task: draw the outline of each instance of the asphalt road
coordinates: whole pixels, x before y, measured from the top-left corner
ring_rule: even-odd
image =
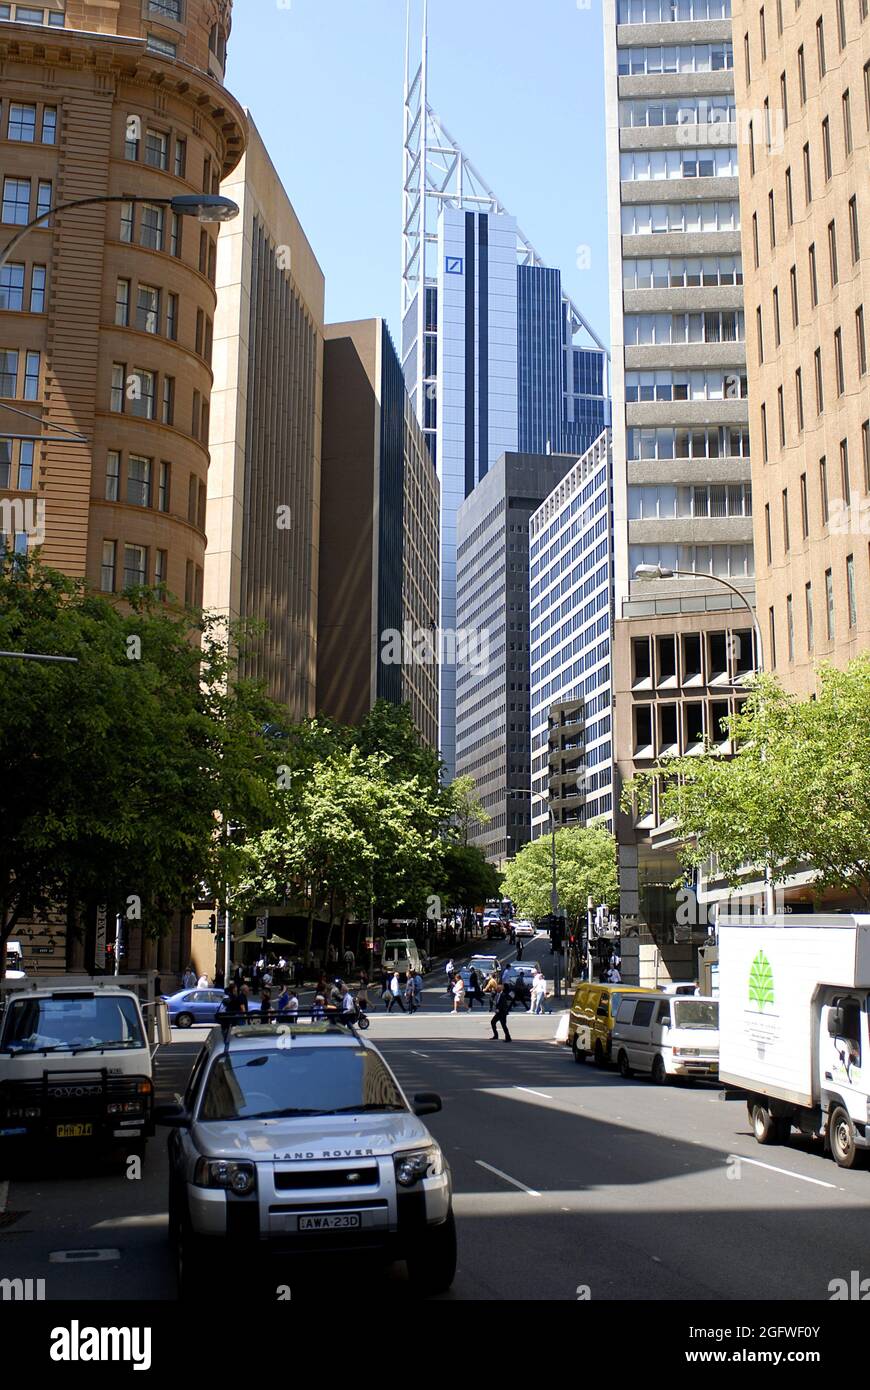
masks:
[[[647,1080],[622,1081],[616,1074],[576,1065],[568,1049],[553,1044],[556,1018],[511,1015],[512,1044],[492,1040],[488,1014],[451,1015],[442,982],[430,979],[424,1012],[413,1017],[376,1013],[367,1036],[381,1047],[406,1091],[438,1090],[445,1109],[428,1121],[452,1165],[460,1246],[459,1273],[448,1300],[626,1300],[828,1300],[830,1280],[870,1274],[865,1235],[870,1221],[870,1172],[841,1170],[806,1140],[762,1149],[751,1136],[744,1107],[710,1086],[656,1088]],[[0,1191],[0,1278],[45,1278],[47,1299],[175,1299],[175,1283],[166,1242],[166,1159],[161,1135],[151,1144],[143,1175],[69,1170],[21,1175]],[[182,1088],[203,1033],[193,1029],[159,1051],[159,1089],[166,1095]],[[383,1291],[393,1304],[412,1301],[402,1265],[394,1267]]]

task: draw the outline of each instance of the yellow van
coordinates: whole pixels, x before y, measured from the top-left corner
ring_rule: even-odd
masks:
[[[588,1052],[592,1052],[596,1066],[603,1067],[611,1062],[612,1031],[620,1003],[624,997],[638,995],[660,995],[659,991],[619,984],[604,984],[584,982],[576,989],[571,1006],[567,1043],[572,1049],[575,1062],[584,1062]]]

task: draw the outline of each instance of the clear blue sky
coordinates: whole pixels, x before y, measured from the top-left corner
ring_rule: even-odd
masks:
[[[327,319],[334,321],[384,315],[396,338],[400,309],[403,74],[406,0],[236,0],[227,74],[228,86],[252,113],[327,278]],[[547,262],[561,269],[567,291],[604,341],[608,342],[602,32],[600,0],[583,9],[571,0],[430,0],[430,103]],[[591,268],[577,268],[579,244],[591,247]]]

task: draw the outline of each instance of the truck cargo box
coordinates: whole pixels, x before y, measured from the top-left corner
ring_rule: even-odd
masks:
[[[815,1025],[815,998],[825,985],[851,990],[870,987],[870,916],[808,914],[738,918],[722,917],[719,922],[719,982],[720,1080],[745,1090],[809,1108],[818,1102],[818,1029]]]

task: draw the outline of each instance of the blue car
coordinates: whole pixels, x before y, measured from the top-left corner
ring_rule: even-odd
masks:
[[[223,989],[207,988],[195,988],[180,991],[173,995],[167,997],[170,1025],[187,1029],[195,1024],[215,1024],[218,1010],[224,998]]]

